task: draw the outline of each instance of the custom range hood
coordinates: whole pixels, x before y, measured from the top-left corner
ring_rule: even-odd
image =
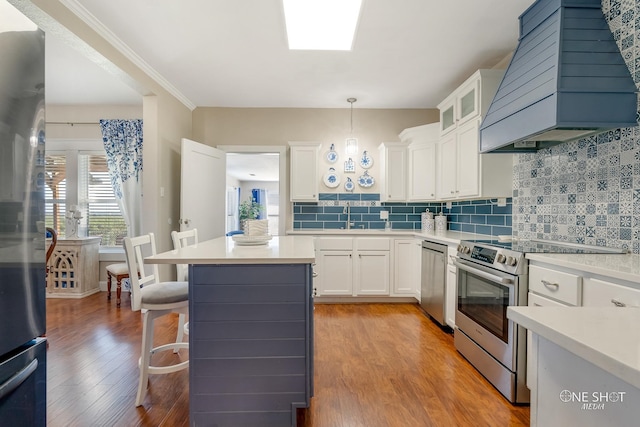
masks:
[[[519,43],[496,94],[480,127],[480,152],[529,152],[611,129],[636,126],[637,102],[636,87],[601,10],[601,0],[538,0],[520,16],[520,34]]]

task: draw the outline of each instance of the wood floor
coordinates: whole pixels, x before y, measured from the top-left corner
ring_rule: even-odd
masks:
[[[315,393],[310,409],[298,413],[299,427],[525,426],[529,424],[529,407],[510,405],[455,349],[452,335],[443,332],[413,304],[379,304],[339,305],[317,304],[315,311]],[[141,331],[140,313],[128,310],[128,296],[123,296],[122,310],[115,307],[115,298],[109,304],[104,292],[82,299],[47,299],[48,375],[48,426],[188,426],[188,371],[152,377],[144,407],[134,407]],[[166,343],[175,333],[177,316],[157,321],[157,336]],[[186,351],[177,356],[170,353],[160,356],[166,359],[189,357]]]

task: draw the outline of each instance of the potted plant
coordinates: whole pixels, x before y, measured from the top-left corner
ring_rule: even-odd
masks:
[[[246,220],[250,220],[257,219],[259,215],[264,209],[263,205],[256,202],[254,198],[253,200],[246,200],[240,203],[239,208],[239,212],[240,228],[244,231],[244,225]]]

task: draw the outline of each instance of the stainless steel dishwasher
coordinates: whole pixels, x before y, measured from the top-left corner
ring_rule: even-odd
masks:
[[[422,243],[421,270],[421,295],[420,304],[424,311],[441,325],[445,327],[445,287],[447,263],[446,258],[448,246],[446,245],[424,240]]]

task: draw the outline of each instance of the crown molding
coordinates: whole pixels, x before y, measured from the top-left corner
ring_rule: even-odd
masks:
[[[59,0],[62,4],[102,37],[109,43],[162,87],[192,111],[197,107],[192,102],[165,78],[145,61],[125,43],[120,39],[108,28],[76,0]]]

